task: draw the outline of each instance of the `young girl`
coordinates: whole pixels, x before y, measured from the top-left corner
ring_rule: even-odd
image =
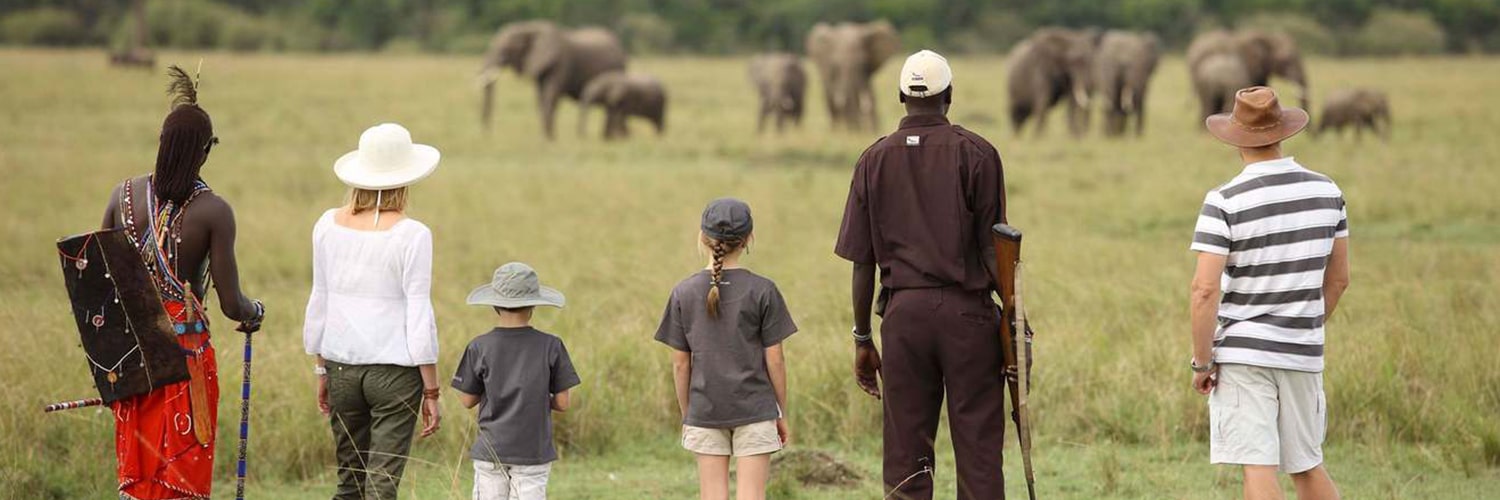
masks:
[[[682,281],[673,290],[655,338],[673,348],[672,357],[677,402],[683,415],[682,447],[696,454],[700,479],[700,500],[727,500],[729,496],[729,457],[738,458],[737,500],[763,500],[770,469],[770,454],[780,450],[791,438],[785,419],[786,379],[781,342],[798,330],[775,283],[739,266],[739,260],[752,240],[753,221],[747,203],[726,197],[711,202],[702,214],[700,245],[712,256],[708,267]]]

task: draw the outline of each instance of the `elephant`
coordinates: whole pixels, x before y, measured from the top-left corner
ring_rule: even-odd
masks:
[[[1147,33],[1135,33],[1111,30],[1105,33],[1100,41],[1095,59],[1095,70],[1094,83],[1103,101],[1106,135],[1115,136],[1124,134],[1128,125],[1127,120],[1133,117],[1135,122],[1135,135],[1143,135],[1144,127],[1146,94],[1161,52],[1161,43],[1155,35]]]
[[[485,128],[489,126],[494,88],[502,68],[508,68],[536,83],[543,132],[550,141],[554,136],[554,122],[557,105],[562,97],[578,99],[586,83],[603,73],[624,70],[627,62],[626,53],[618,38],[610,31],[600,28],[583,28],[566,30],[549,21],[526,21],[504,25],[490,41],[478,79],[483,88],[481,119]]]
[[[816,68],[823,85],[825,100],[834,128],[842,127],[852,130],[875,129],[880,126],[870,79],[883,63],[900,48],[900,39],[895,29],[889,22],[883,20],[867,23],[816,23],[805,40],[806,52]]]
[[[1016,134],[1021,134],[1028,119],[1035,117],[1037,134],[1044,130],[1046,112],[1065,98],[1069,105],[1069,128],[1074,136],[1082,135],[1087,129],[1089,101],[1093,88],[1095,51],[1102,35],[1097,29],[1075,30],[1060,28],[1042,28],[1014,47],[1006,61],[1010,119]]]
[[[1200,77],[1211,77],[1213,72],[1200,70],[1199,65],[1213,55],[1226,55],[1238,58],[1249,79],[1249,86],[1268,86],[1273,75],[1293,82],[1301,108],[1310,111],[1309,102],[1308,79],[1300,52],[1294,40],[1284,33],[1255,30],[1243,30],[1235,32],[1216,30],[1199,35],[1190,45],[1187,54],[1187,61],[1190,75],[1194,80],[1194,88],[1213,87],[1213,84],[1201,85],[1195,80]],[[1199,93],[1200,102],[1210,101],[1212,97]],[[1203,118],[1212,113],[1206,107],[1203,111]]]
[[[1362,138],[1363,129],[1368,128],[1385,140],[1389,140],[1391,120],[1389,103],[1385,93],[1378,90],[1363,88],[1337,90],[1329,94],[1322,109],[1318,126],[1316,130],[1319,135],[1331,129],[1336,132],[1340,132],[1347,126],[1354,127],[1356,139]]]
[[[781,132],[788,121],[799,127],[803,113],[807,78],[799,56],[785,53],[773,53],[755,56],[750,60],[748,72],[749,77],[759,96],[760,104],[757,126],[757,132],[763,132],[769,117],[774,116],[777,133]]]
[[[645,118],[653,124],[658,135],[664,133],[665,126],[666,93],[663,85],[657,78],[640,73],[610,72],[596,77],[585,86],[579,99],[580,112],[579,123],[580,137],[586,133],[588,110],[594,106],[604,107],[606,118],[603,137],[607,140],[628,137],[626,118],[633,116]]]
[[[1242,59],[1233,54],[1220,54],[1209,55],[1191,67],[1193,87],[1199,98],[1202,117],[1218,113],[1231,112],[1235,100],[1235,94],[1239,90],[1253,85],[1249,71]]]

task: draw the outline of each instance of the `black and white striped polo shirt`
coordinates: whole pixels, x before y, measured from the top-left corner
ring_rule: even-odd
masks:
[[[1329,177],[1308,170],[1289,157],[1247,165],[1239,176],[1208,193],[1197,223],[1191,250],[1228,256],[1221,284],[1222,294],[1213,351],[1217,363],[1235,363],[1312,372],[1323,371],[1324,317],[1323,275],[1335,238],[1348,237],[1347,219],[1342,191]]]

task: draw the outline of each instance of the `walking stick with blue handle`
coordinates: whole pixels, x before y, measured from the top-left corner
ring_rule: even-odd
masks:
[[[245,483],[247,475],[247,451],[250,417],[251,373],[253,351],[252,346],[253,333],[259,330],[264,316],[264,307],[260,302],[256,301],[257,314],[255,319],[241,323],[237,330],[245,333],[245,339],[243,351],[243,365],[241,403],[241,415],[239,431],[238,456],[236,471],[236,483],[235,496],[236,500],[245,500]]]

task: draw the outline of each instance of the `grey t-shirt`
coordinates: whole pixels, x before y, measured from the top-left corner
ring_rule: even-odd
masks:
[[[708,428],[729,428],[779,418],[780,412],[765,362],[764,349],[778,344],[797,331],[781,293],[772,281],[743,269],[725,269],[720,287],[719,318],[710,318],[706,308],[706,298],[711,284],[708,271],[696,273],[678,284],[672,292],[655,339],[675,349],[691,353],[692,361],[687,412],[683,424]]]
[[[481,397],[478,416],[479,434],[471,450],[472,459],[513,465],[539,465],[555,461],[557,456],[553,441],[550,396],[578,385],[580,381],[563,342],[558,337],[527,327],[517,328],[497,328],[472,340],[465,351],[451,383],[453,389]]]

